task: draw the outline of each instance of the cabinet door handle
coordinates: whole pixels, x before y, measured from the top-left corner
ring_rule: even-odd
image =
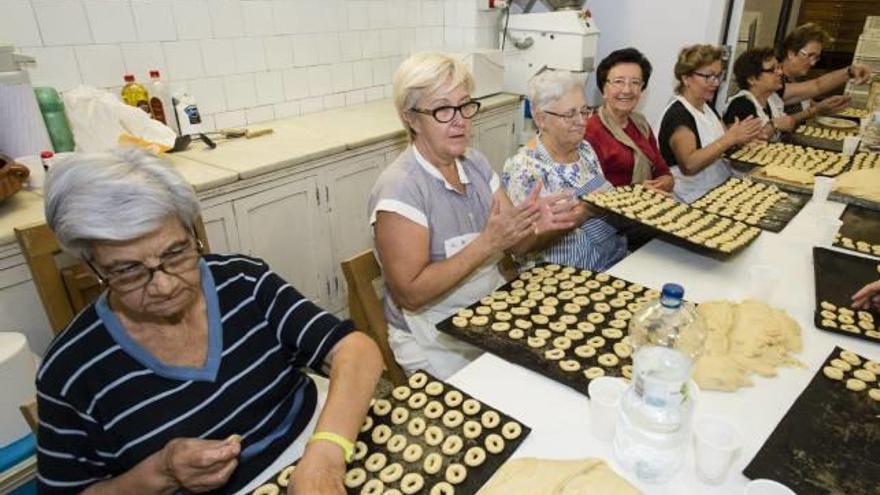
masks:
[[[335,289],[337,294],[339,291],[339,280],[338,275],[334,275],[335,285]]]
[[[321,204],[319,189],[316,185],[315,193],[318,206],[319,205]]]
[[[329,298],[331,295],[331,291],[329,279],[326,279],[326,283],[327,297]]]
[[[325,202],[329,204],[329,189],[327,185],[324,186],[325,192]]]

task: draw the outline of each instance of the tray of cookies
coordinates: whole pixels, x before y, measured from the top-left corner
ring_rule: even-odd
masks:
[[[645,225],[664,238],[688,248],[723,256],[737,252],[753,241],[762,232],[759,228],[712,213],[706,212],[676,201],[667,195],[638,184],[619,187],[605,192],[586,195],[581,198],[591,205],[629,220]]]
[[[844,137],[853,136],[858,132],[847,129],[832,129],[818,126],[806,125],[801,125],[794,132],[783,136],[783,141],[795,144],[836,152],[842,152]]]
[[[601,376],[622,376],[629,379],[632,373],[631,348],[627,334],[629,320],[642,303],[659,297],[659,292],[609,275],[552,264],[537,266],[520,274],[517,278],[477,302],[438,324],[437,329],[514,363],[525,367],[587,395],[590,381]]]
[[[729,156],[730,160],[759,167],[774,166],[788,168],[802,171],[814,175],[834,177],[848,170],[847,166],[851,157],[842,154],[816,148],[787,143],[778,142],[756,144],[742,147]]]
[[[880,390],[876,381],[880,372],[880,364],[850,351],[835,347],[808,385],[796,400],[743,472],[750,479],[767,478],[781,482],[800,495],[853,494],[877,494],[880,486],[880,423]]]
[[[868,152],[858,152],[852,156],[849,166],[847,171],[852,171],[866,169],[880,168],[880,153]]]
[[[863,118],[869,117],[869,113],[867,109],[852,107],[846,107],[832,116],[838,118],[842,118],[859,122]]]
[[[873,308],[865,310],[851,308],[851,297],[863,286],[880,278],[880,266],[876,260],[847,254],[828,249],[817,247],[813,249],[816,305],[814,316],[815,325],[822,330],[880,343],[880,333],[876,324],[880,321],[880,313]]]
[[[757,226],[764,230],[779,232],[791,221],[810,199],[807,195],[782,191],[778,186],[745,179],[732,178],[715,188],[691,204],[694,208]]]
[[[355,444],[355,452],[345,474],[344,484],[349,495],[425,494],[430,495],[474,495],[513,453],[530,433],[530,428],[506,414],[482,402],[459,389],[421,370],[408,377],[408,382],[393,389],[387,397],[373,400]],[[286,485],[294,466],[289,466],[256,490],[251,495],[274,495],[270,485]]]
[[[833,246],[866,254],[880,257],[880,212],[855,205],[848,205],[841,217],[843,223],[834,240]]]

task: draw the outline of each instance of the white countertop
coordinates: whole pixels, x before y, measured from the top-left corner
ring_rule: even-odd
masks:
[[[403,139],[405,135],[390,98],[364,104],[263,123],[253,128],[273,128],[272,134],[252,139],[238,139],[219,141],[216,149],[211,150],[198,141],[187,151],[165,155],[175,168],[200,192],[320,158],[397,137]],[[0,246],[15,242],[14,228],[39,222],[44,220],[41,190],[20,192],[0,204]],[[518,102],[521,96],[503,93],[482,99],[482,112]]]
[[[719,486],[706,485],[696,478],[693,462],[693,449],[689,449],[685,467],[666,485],[641,485],[632,474],[625,472],[615,460],[611,444],[596,439],[590,432],[588,399],[568,387],[487,353],[451,377],[450,382],[532,427],[532,432],[513,457],[574,458],[599,457],[609,461],[616,471],[650,494],[711,493],[741,495],[748,480],[742,472],[834,347],[839,345],[874,360],[880,360],[880,347],[867,341],[821,331],[813,326],[814,286],[810,232],[815,230],[811,214],[813,206],[808,205],[780,234],[765,232],[750,246],[733,258],[723,261],[699,255],[660,240],[654,240],[609,270],[612,275],[658,289],[666,282],[678,282],[684,286],[687,299],[697,302],[728,298],[742,298],[748,285],[748,267],[756,263],[776,265],[781,272],[781,279],[770,303],[785,310],[801,325],[804,351],[796,356],[807,368],[781,368],[777,377],[770,379],[753,376],[754,386],[732,393],[703,391],[697,403],[696,416],[717,415],[732,421],[739,428],[743,443],[725,482]],[[840,213],[846,205],[828,202],[822,206],[832,213]]]

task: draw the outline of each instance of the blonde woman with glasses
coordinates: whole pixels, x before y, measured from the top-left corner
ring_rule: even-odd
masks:
[[[751,141],[760,137],[762,126],[760,119],[752,117],[736,121],[727,129],[710,103],[724,78],[721,48],[711,45],[695,45],[682,48],[673,72],[677,80],[676,96],[665,110],[661,122],[658,138],[661,152],[670,166],[675,179],[674,194],[680,201],[691,203],[732,176],[732,171],[723,156],[728,149]]]
[[[441,378],[448,377],[480,354],[477,348],[437,331],[435,324],[490,293],[505,282],[497,264],[506,253],[521,254],[531,250],[539,233],[569,227],[571,220],[567,216],[574,203],[556,195],[538,199],[539,188],[516,208],[500,186],[499,178],[483,155],[469,147],[472,121],[481,104],[470,96],[474,86],[472,76],[460,60],[441,53],[420,53],[411,56],[400,65],[393,78],[395,107],[411,143],[383,172],[373,187],[368,206],[374,234],[375,249],[385,280],[384,312],[389,326],[389,344],[398,363],[407,373],[422,368]]]
[[[528,96],[534,120],[539,132],[533,146],[526,146],[506,161],[502,175],[502,183],[514,204],[522,204],[543,187],[546,193],[564,193],[576,197],[595,192],[608,190],[614,187],[605,177],[596,154],[584,137],[586,122],[591,113],[585,102],[583,76],[566,71],[547,70],[534,76],[528,84]],[[577,202],[575,223],[570,230],[544,233],[537,242],[541,249],[519,258],[522,265],[543,261],[597,271],[607,270],[627,254],[627,241],[605,217],[588,207],[582,202]]]
[[[343,495],[345,467],[382,368],[381,356],[371,339],[307,300],[259,259],[238,255],[204,254],[192,231],[200,209],[193,189],[168,163],[140,149],[80,155],[53,167],[45,187],[45,217],[65,250],[87,261],[106,289],[97,300],[76,316],[50,346],[36,377],[39,417],[37,481],[41,493],[231,493],[251,490],[296,459],[300,459],[290,481],[293,493]],[[305,374],[303,368],[330,375],[330,380]]]

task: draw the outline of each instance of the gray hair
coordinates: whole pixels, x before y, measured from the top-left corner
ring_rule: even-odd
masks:
[[[404,126],[407,130],[410,141],[414,140],[415,134],[403,117],[404,113],[410,111],[425,94],[432,94],[446,87],[455,88],[464,85],[469,94],[474,91],[474,80],[467,67],[460,59],[447,54],[434,52],[420,52],[412,55],[402,62],[395,72],[393,79],[393,99],[395,107]]]
[[[533,111],[538,110],[539,111],[573,90],[579,90],[583,93],[585,82],[585,76],[580,74],[564,70],[543,70],[532,77],[529,81],[527,91],[527,95]]]
[[[193,188],[169,163],[146,151],[134,148],[120,148],[104,153],[87,153],[77,154],[53,167],[48,174],[44,189],[45,217],[63,248],[78,257],[90,257],[92,241],[122,241],[136,238],[159,228],[164,220],[170,216],[179,219],[186,228],[192,228],[199,213],[199,204]]]

